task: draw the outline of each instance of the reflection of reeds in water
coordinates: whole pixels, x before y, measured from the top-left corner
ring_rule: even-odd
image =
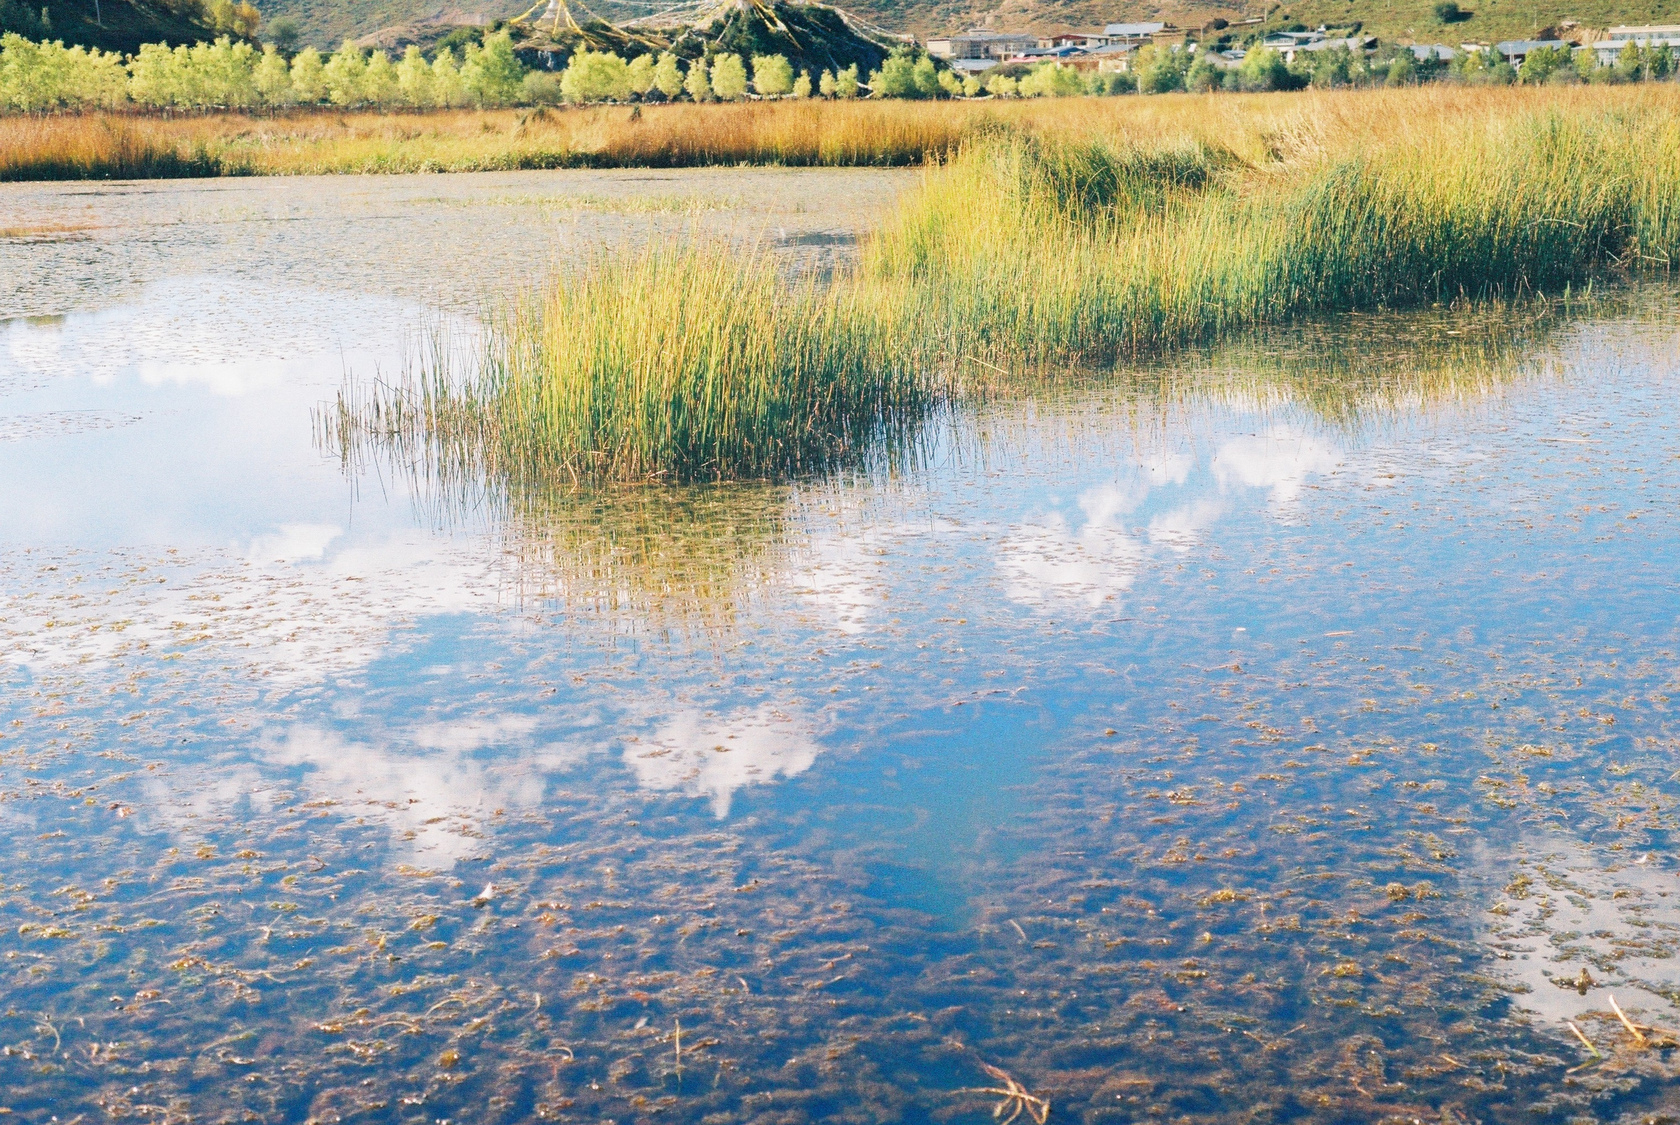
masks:
[[[772,580],[780,564],[789,515],[790,491],[786,484],[734,482],[726,486],[674,483],[619,484],[525,471],[500,457],[485,413],[472,407],[448,381],[451,374],[471,378],[475,344],[436,328],[421,342],[424,358],[395,383],[347,381],[336,403],[315,415],[317,444],[340,459],[347,473],[388,472],[400,477],[428,522],[440,527],[477,527],[488,532],[506,561],[512,596],[524,605],[557,604],[567,612],[662,629],[725,630],[758,588]]]
[[[775,581],[784,558],[789,512],[788,489],[772,485],[699,486],[608,486],[581,492],[526,493],[511,503],[498,528],[499,538],[516,566],[519,597],[529,601],[556,601],[570,614],[629,620],[659,628],[714,632],[728,628],[761,588]]]
[[[1497,303],[1430,312],[1347,317],[1267,331],[1220,346],[1184,353],[1171,364],[1155,364],[1177,385],[1176,397],[1225,402],[1242,408],[1295,407],[1344,430],[1357,430],[1382,419],[1433,414],[1464,403],[1483,402],[1501,389],[1542,373],[1555,363],[1555,335],[1571,321],[1563,307],[1545,302]]]
[[[632,483],[512,474],[483,458],[477,412],[446,416],[453,399],[418,378],[396,388],[350,383],[336,408],[317,417],[323,441],[356,473],[378,464],[404,476],[431,521],[443,526],[476,523],[487,526],[506,559],[513,595],[526,604],[553,603],[574,617],[591,617],[638,630],[727,633],[744,610],[767,589],[786,589],[790,571],[809,558],[810,512],[848,506],[844,482],[806,489],[770,482]],[[1120,368],[1046,368],[1007,378],[998,372],[964,404],[943,411],[898,447],[902,457],[875,462],[876,475],[914,465],[934,442],[945,459],[1046,464],[1056,452],[1087,459],[1100,449],[1131,458],[1209,405],[1248,412],[1286,411],[1355,439],[1369,429],[1475,406],[1560,365],[1583,315],[1638,315],[1642,297],[1597,299],[1570,310],[1558,302],[1345,317],[1281,328]],[[440,333],[427,344],[434,359],[450,349]],[[454,362],[470,364],[470,341]],[[435,360],[418,370],[441,371]]]

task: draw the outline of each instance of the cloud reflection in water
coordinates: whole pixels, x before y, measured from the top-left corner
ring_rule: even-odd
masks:
[[[1327,476],[1343,467],[1347,455],[1321,438],[1264,417],[1253,433],[1236,435],[1221,442],[1203,466],[1182,452],[1129,466],[1118,482],[1088,488],[1077,497],[1082,520],[1075,523],[1059,512],[1011,530],[996,547],[996,562],[1011,600],[1036,606],[1064,600],[1091,609],[1118,601],[1133,585],[1152,548],[1163,548],[1181,556],[1190,553],[1219,519],[1243,511],[1237,500],[1242,492],[1264,490],[1271,518],[1294,519],[1304,489],[1313,478]]]

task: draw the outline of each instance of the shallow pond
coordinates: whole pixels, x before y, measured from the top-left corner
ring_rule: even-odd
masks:
[[[927,422],[910,454],[878,469],[793,485],[557,492],[508,500],[434,487],[425,467],[370,456],[347,469],[318,447],[311,411],[344,380],[396,370],[418,334],[596,244],[707,228],[761,240],[796,267],[824,268],[911,177],[867,172],[582,173],[0,190],[0,267],[13,279],[0,337],[0,1103],[16,1120],[621,1121],[986,1121],[998,1116],[1120,1122],[1671,1121],[1680,1102],[1680,1052],[1619,1023],[1680,1029],[1680,857],[1676,857],[1677,439],[1676,291],[1662,287],[1547,308],[1346,318],[1114,373],[1046,376]]]

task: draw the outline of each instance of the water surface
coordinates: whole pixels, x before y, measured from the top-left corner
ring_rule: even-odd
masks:
[[[910,462],[792,485],[547,492],[466,503],[428,488],[422,467],[372,456],[349,471],[315,444],[310,411],[344,380],[397,369],[416,334],[595,245],[713,224],[729,235],[771,226],[789,263],[823,268],[908,179],[894,173],[582,173],[150,186],[31,188],[0,196],[10,227],[111,207],[102,232],[0,242],[15,290],[0,335],[0,1014],[0,1103],[20,1120],[989,1121],[995,1066],[1050,1103],[1054,1121],[1659,1121],[1680,1099],[1674,1051],[1637,1047],[1608,1007],[1612,995],[1637,1023],[1678,1028],[1675,721],[1675,297],[1660,287],[1577,306],[1345,318],[1118,372],[1056,376],[930,420]],[[234,234],[203,218],[246,208]],[[588,205],[509,203],[563,194]]]

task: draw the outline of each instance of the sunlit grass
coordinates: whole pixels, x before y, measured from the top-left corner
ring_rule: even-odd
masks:
[[[774,477],[826,468],[861,458],[940,393],[922,362],[928,350],[905,347],[905,328],[915,311],[897,304],[912,291],[849,273],[835,280],[787,279],[765,256],[694,238],[672,248],[653,244],[629,256],[605,257],[543,292],[523,297],[493,314],[482,352],[465,361],[449,341],[435,341],[406,383],[366,399],[341,398],[335,423],[350,445],[357,429],[443,440],[505,479]]]
[[[809,100],[733,104],[621,106],[528,110],[397,112],[298,110],[276,113],[0,115],[0,180],[194,175],[442,172],[584,167],[790,166],[899,166],[936,162],[1000,125],[1032,135],[1143,146],[1218,145],[1251,165],[1311,157],[1443,129],[1442,143],[1452,146],[1452,125],[1465,119],[1513,115],[1549,105],[1572,111],[1676,104],[1680,91],[1670,83],[1622,87],[1427,88],[1263,94],[922,102]]]
[[[1680,98],[1641,90],[1637,95],[1528,99],[1419,96],[1403,116],[1394,97],[1344,101],[1333,115],[1277,123],[1261,153],[1187,131],[1161,138],[1054,136],[992,122],[956,151],[864,245],[857,266],[826,279],[787,280],[766,257],[700,241],[602,258],[495,317],[469,377],[441,362],[409,387],[405,418],[429,434],[459,436],[487,468],[504,477],[641,479],[774,478],[820,469],[864,456],[882,434],[903,433],[930,404],[1038,365],[1110,362],[1321,313],[1500,300],[1520,302],[1633,270],[1668,269],[1680,246]],[[346,428],[364,416],[341,407]]]

